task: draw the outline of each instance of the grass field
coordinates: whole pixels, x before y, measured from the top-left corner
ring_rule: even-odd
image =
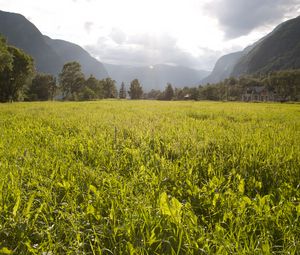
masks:
[[[300,254],[300,104],[261,104],[198,102],[112,101],[77,103],[21,103],[0,105],[0,254],[198,254]]]

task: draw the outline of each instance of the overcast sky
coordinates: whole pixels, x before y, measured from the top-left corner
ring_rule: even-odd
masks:
[[[182,65],[198,69],[211,70],[219,57],[224,54],[239,50],[256,41],[269,32],[277,25],[286,20],[300,15],[300,0],[53,0],[49,1],[43,0],[0,0],[0,10],[21,13],[39,28],[42,33],[54,39],[62,39],[76,43],[85,48],[89,53],[104,63],[136,65],[146,65],[163,64]]]

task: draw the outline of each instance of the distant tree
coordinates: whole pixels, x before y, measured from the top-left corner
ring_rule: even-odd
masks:
[[[236,78],[234,77],[229,77],[228,79],[227,77],[224,81],[225,84],[229,86],[233,86],[237,84],[238,82]]]
[[[87,86],[84,86],[81,90],[78,95],[78,100],[93,100],[97,98],[97,96],[94,90],[93,90]]]
[[[144,98],[147,99],[160,99],[158,100],[162,99],[163,95],[163,93],[159,90],[155,90],[153,89],[149,92],[144,94]]]
[[[216,86],[216,95],[218,99],[219,100],[224,101],[228,101],[230,99],[229,94],[230,90],[234,89],[233,88],[229,88],[225,83],[221,81],[222,82],[219,82]],[[201,92],[200,93],[200,99],[201,97]],[[200,92],[201,90],[201,89],[199,90]]]
[[[288,81],[289,85],[290,88],[288,93],[290,94],[290,99],[294,101],[299,101],[300,99],[300,70],[288,70],[285,72],[288,77]]]
[[[47,100],[53,100],[54,97],[57,90],[56,79],[53,75],[49,74],[46,74],[38,73],[33,79],[30,86],[29,85],[28,95],[28,99],[31,100],[42,100],[40,101]]]
[[[184,93],[182,89],[180,88],[175,88],[174,93],[174,98],[177,100],[183,100],[184,98]]]
[[[12,66],[6,65],[0,73],[0,101],[7,101],[20,100],[24,95],[24,90],[26,83],[28,83],[34,71],[34,66],[32,57],[28,55],[22,50],[12,46],[8,46],[8,51],[13,58]]]
[[[169,83],[168,83],[165,89],[164,94],[164,100],[172,100],[174,97],[174,91],[172,85]]]
[[[123,83],[122,81],[121,86],[119,93],[119,98],[122,99],[126,99],[126,90],[124,82]]]
[[[178,100],[188,99],[201,100],[212,100],[216,101],[221,100],[227,100],[231,101],[242,100],[244,92],[252,93],[258,88],[263,89],[266,96],[267,94],[269,99],[273,99],[279,101],[285,101],[289,100],[296,101],[300,101],[300,69],[296,69],[292,70],[283,70],[265,74],[256,74],[244,76],[237,78],[231,77],[219,82],[215,84],[207,84],[206,86],[202,86],[191,88],[186,87],[178,89],[175,87],[174,98]]]
[[[103,92],[104,98],[117,98],[117,92],[115,81],[116,80],[112,80],[111,78],[107,78],[101,81],[103,88]]]
[[[1,36],[0,37],[0,72],[2,72],[6,67],[9,71],[10,70],[12,69],[13,57],[11,53],[9,52],[8,47],[8,46],[5,39]]]
[[[103,84],[92,75],[90,75],[90,76],[85,82],[85,87],[89,89],[90,90],[85,89],[84,92],[84,94],[89,94],[89,99],[101,99],[104,97],[103,92]],[[87,92],[91,90],[94,93]]]
[[[134,79],[131,83],[130,88],[128,92],[129,95],[131,99],[139,99],[141,98],[143,94],[143,90],[142,87],[139,82],[138,79]]]
[[[268,88],[272,90],[276,93],[277,100],[280,101],[284,101],[291,100],[296,101],[300,99],[300,70],[283,70],[272,73],[272,75],[270,75],[269,80],[270,84],[269,84]]]
[[[87,80],[86,80],[84,85],[92,90],[96,91],[97,90],[99,86],[98,87],[99,83],[98,80],[92,75],[91,74]]]
[[[214,84],[211,84],[204,87],[200,90],[200,97],[201,99],[210,100],[218,101],[219,99],[218,90],[218,86]]]
[[[174,99],[179,100],[184,100],[191,99],[191,88],[187,87],[183,87],[185,88],[175,88],[174,95]]]
[[[76,100],[77,96],[80,91],[84,86],[84,84],[85,80],[84,75],[81,70],[81,65],[77,62],[73,61],[75,62],[69,62],[64,65],[60,74],[59,75],[59,82],[61,90],[63,94],[64,99],[69,99]]]
[[[196,87],[192,87],[194,88],[190,88],[189,95],[190,93],[190,99],[193,100],[199,100],[199,89]]]

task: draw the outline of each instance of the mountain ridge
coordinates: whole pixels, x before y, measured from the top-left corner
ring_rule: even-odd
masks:
[[[201,84],[213,83],[217,83],[232,76],[237,77],[244,75],[259,73],[267,73],[272,71],[276,71],[288,69],[293,69],[300,68],[300,16],[296,17],[296,18],[283,22],[277,26],[269,33],[250,46],[247,46],[243,51],[235,52],[222,56],[218,59],[211,74],[207,77],[201,80]],[[288,26],[292,26],[292,28],[287,28]]]
[[[293,69],[300,68],[300,15],[297,18],[291,19],[280,24],[270,33],[262,40],[246,55],[242,57],[236,64],[231,74],[233,76],[239,76],[247,74],[261,73],[265,73],[273,71],[277,71],[287,69]]]
[[[200,82],[201,84],[216,83],[221,81],[229,77],[231,74],[235,65],[240,58],[243,54],[243,51],[238,51],[221,56],[217,61],[214,67],[212,72]]]
[[[59,39],[53,39],[45,35],[44,34],[44,38],[47,44],[54,49],[55,52],[60,56],[64,63],[72,61],[76,61],[81,64],[83,73],[87,76],[92,75],[99,79],[108,77],[108,74],[102,62],[100,62],[93,57],[85,50],[80,46],[74,43]]]
[[[82,69],[86,75],[92,74],[96,77],[101,78],[106,78],[108,75],[102,63],[91,56],[88,52],[78,45],[62,40],[55,40],[43,35],[36,26],[22,15],[17,13],[5,12],[0,10],[0,33],[7,39],[8,43],[23,50],[34,58],[36,65],[37,71],[45,73],[49,73],[57,76],[62,69],[65,62],[74,61],[81,62]],[[71,58],[69,52],[73,52],[72,57]]]
[[[26,19],[23,15],[15,13],[5,12],[0,10],[0,33],[6,38],[8,43],[23,50],[34,58],[38,71],[56,74],[62,69],[58,67],[60,66],[62,67],[63,63],[60,58],[56,53],[49,45],[44,42],[42,33],[38,29],[35,25]]]

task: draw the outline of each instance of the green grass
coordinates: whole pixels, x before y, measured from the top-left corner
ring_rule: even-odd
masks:
[[[77,103],[21,103],[0,105],[0,254],[218,254],[300,254],[300,104],[261,104],[193,102],[119,101],[100,101]]]

